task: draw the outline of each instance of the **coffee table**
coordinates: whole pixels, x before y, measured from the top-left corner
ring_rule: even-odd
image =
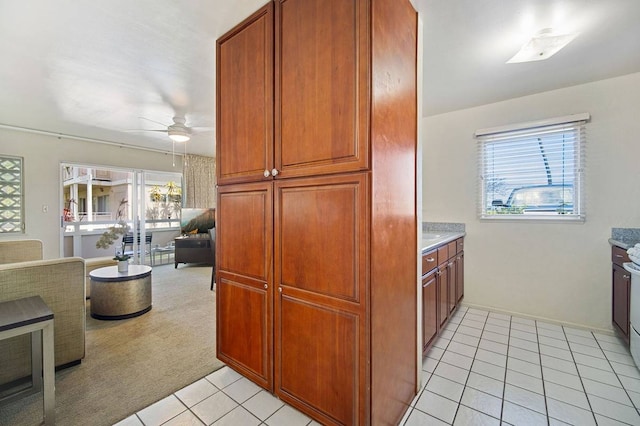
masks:
[[[151,267],[144,265],[129,265],[127,273],[118,272],[117,266],[103,267],[90,272],[91,286],[90,313],[93,318],[104,320],[116,320],[130,318],[142,315],[152,309]]]

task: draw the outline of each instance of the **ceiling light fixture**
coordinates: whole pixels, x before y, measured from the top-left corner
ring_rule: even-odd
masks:
[[[544,60],[552,56],[577,37],[579,33],[571,34],[563,34],[555,33],[552,28],[545,28],[537,33],[509,60],[505,63],[517,63]]]
[[[189,141],[190,140],[190,136],[188,132],[186,130],[178,128],[170,128],[174,126],[170,126],[168,130],[168,134],[170,139],[172,139],[172,141],[180,143]]]

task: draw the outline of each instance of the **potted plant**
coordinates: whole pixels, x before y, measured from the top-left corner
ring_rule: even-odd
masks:
[[[117,261],[118,272],[124,273],[128,272],[128,266],[129,262],[128,262],[131,256],[127,254],[124,253],[124,245],[123,248],[121,252],[116,254],[113,259]]]
[[[106,249],[118,239],[129,231],[129,227],[123,218],[124,216],[124,209],[127,203],[127,199],[122,199],[119,205],[116,219],[117,223],[109,228],[106,232],[104,232],[96,243],[96,248]],[[124,252],[124,243],[123,241],[120,252],[117,252],[113,259],[118,261],[118,272],[128,272],[128,260],[132,257]]]

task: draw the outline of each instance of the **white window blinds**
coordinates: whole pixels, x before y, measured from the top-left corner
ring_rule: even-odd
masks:
[[[586,137],[585,124],[590,117],[587,113],[521,125],[482,130],[475,133],[478,141],[479,187],[479,214],[481,219],[495,220],[500,219],[577,220],[584,221],[585,215],[583,181],[585,161],[585,141]]]

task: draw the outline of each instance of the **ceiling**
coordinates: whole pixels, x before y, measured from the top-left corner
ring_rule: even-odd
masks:
[[[130,131],[137,129],[161,129],[170,124],[174,115],[186,115],[187,125],[208,128],[194,135],[185,147],[189,153],[215,156],[215,65],[215,40],[263,4],[266,0],[0,0],[0,127],[24,128],[170,151],[171,142],[165,133]],[[423,112],[427,116],[640,71],[640,0],[412,0],[424,22],[424,44]],[[581,34],[570,44],[549,60],[520,64],[504,64],[534,32],[549,26]]]

